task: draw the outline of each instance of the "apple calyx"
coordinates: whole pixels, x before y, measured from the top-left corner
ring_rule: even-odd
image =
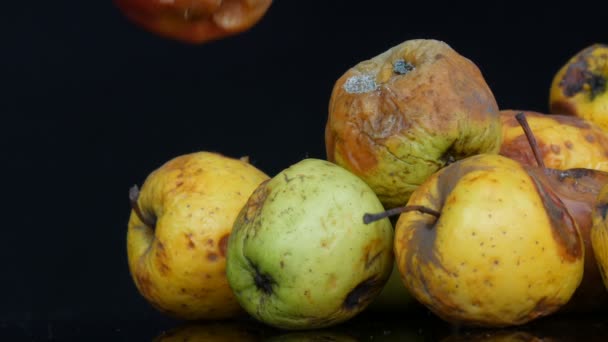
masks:
[[[515,115],[516,119],[522,128],[525,134],[538,166],[544,169],[546,168],[536,139],[529,124],[527,120],[524,112],[520,112]]]
[[[412,211],[416,211],[434,216],[439,219],[440,212],[423,206],[415,205],[407,206],[393,208],[379,213],[367,213],[363,215],[363,221],[366,225],[382,219],[408,212]]]
[[[147,226],[153,230],[156,224],[156,220],[148,217],[144,215],[138,203],[139,193],[140,193],[139,189],[137,185],[133,185],[129,190],[129,198],[132,210],[133,210],[141,222],[142,222]]]

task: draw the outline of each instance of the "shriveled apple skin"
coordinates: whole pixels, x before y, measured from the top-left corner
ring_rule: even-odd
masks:
[[[550,115],[532,111],[523,111],[537,141],[546,167],[563,170],[575,168],[586,168],[604,171],[608,171],[608,131],[603,130],[593,123],[585,119],[573,116],[561,115]],[[503,139],[500,149],[500,154],[519,161],[529,165],[536,165],[536,161],[529,143],[520,125],[514,116],[521,111],[517,110],[502,110],[500,114],[503,131]]]
[[[593,250],[602,279],[607,290],[608,288],[608,185],[603,187],[598,195],[596,203],[592,215],[592,219],[593,225],[591,231],[591,238]]]
[[[418,212],[403,213],[396,224],[395,253],[403,280],[410,293],[439,316],[448,321],[470,325],[489,326],[506,326],[523,324],[535,318],[553,313],[569,301],[581,281],[583,273],[584,251],[582,240],[575,222],[558,198],[534,175],[529,175],[522,165],[508,158],[497,155],[477,155],[452,164],[433,175],[413,193],[408,205],[421,205],[441,212],[439,218]]]
[[[225,273],[225,261],[227,241],[235,218],[255,188],[268,178],[266,174],[244,161],[209,152],[198,152],[179,156],[169,161],[149,175],[142,186],[138,202],[144,215],[156,221],[155,227],[147,227],[133,211],[128,222],[127,247],[129,268],[137,288],[146,299],[160,311],[172,316],[184,319],[206,319],[227,318],[243,313],[228,284]]]
[[[255,25],[263,16],[271,5],[272,0],[114,0],[114,2],[130,20],[151,32],[187,43],[198,44],[219,39],[245,31]]]
[[[418,39],[406,41],[369,60],[361,62],[347,71],[336,81],[331,95],[325,133],[327,158],[351,171],[369,184],[387,208],[404,205],[412,192],[428,177],[451,161],[481,153],[497,153],[501,143],[501,131],[498,106],[492,93],[477,66],[470,60],[462,56],[444,42],[430,39]]]
[[[549,100],[550,112],[554,114],[562,114],[578,116],[596,124],[603,129],[608,131],[608,49],[608,45],[602,44],[593,44],[578,52],[565,64],[558,70],[551,83]]]
[[[348,320],[366,308],[377,296],[387,281],[393,268],[393,227],[387,218],[367,225],[363,223],[364,213],[380,212],[384,209],[374,192],[361,180],[346,170],[330,162],[313,158],[303,160],[284,170],[257,188],[237,218],[228,245],[227,277],[230,285],[243,308],[261,322],[281,329],[298,330],[327,327]]]

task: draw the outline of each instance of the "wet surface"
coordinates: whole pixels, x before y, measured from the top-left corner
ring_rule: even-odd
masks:
[[[98,320],[94,321],[77,320],[71,321],[0,321],[0,341],[75,341],[94,340],[117,341],[306,341],[510,341],[608,341],[608,314],[566,316],[562,315],[539,319],[523,326],[502,329],[470,328],[454,326],[440,320],[426,311],[413,314],[397,313],[392,314],[384,313],[365,312],[343,324],[325,329],[306,331],[284,331],[270,327],[247,318],[239,320],[192,323],[159,318],[145,320],[111,321]]]

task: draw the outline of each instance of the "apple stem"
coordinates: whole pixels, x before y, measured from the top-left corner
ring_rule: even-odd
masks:
[[[538,144],[526,118],[524,112],[520,112],[515,115],[516,119],[522,128],[525,134],[533,153],[537,163],[539,167],[545,168],[545,166],[541,153],[539,149]]]
[[[156,223],[155,220],[151,220],[146,217],[143,213],[138,203],[138,200],[140,192],[137,185],[133,185],[129,190],[129,198],[132,209],[140,220],[147,226],[154,229]]]
[[[440,216],[440,212],[423,206],[415,205],[406,206],[393,208],[379,213],[372,214],[368,213],[364,214],[363,219],[364,223],[367,224],[392,216],[411,211],[416,211],[434,216],[437,218]]]

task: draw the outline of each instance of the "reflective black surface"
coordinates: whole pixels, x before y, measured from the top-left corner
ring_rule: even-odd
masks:
[[[90,321],[81,320],[0,322],[0,341],[77,341],[94,340],[117,341],[206,341],[210,342],[231,341],[376,341],[390,342],[395,341],[438,341],[442,342],[459,341],[608,341],[608,316],[597,315],[555,316],[539,319],[522,326],[499,329],[458,327],[447,323],[426,312],[411,314],[383,314],[366,312],[340,325],[324,329],[305,331],[284,331],[270,327],[248,318],[233,320],[206,322],[184,322],[161,318],[141,320],[106,321],[102,320]]]

